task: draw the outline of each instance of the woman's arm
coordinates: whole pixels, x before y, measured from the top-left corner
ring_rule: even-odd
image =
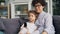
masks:
[[[45,27],[44,25],[45,29],[44,27],[44,33],[53,34],[55,33],[55,31],[52,20],[52,16],[48,14],[47,14],[45,18]]]

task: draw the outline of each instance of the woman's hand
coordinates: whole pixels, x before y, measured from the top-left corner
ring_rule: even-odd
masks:
[[[43,34],[48,34],[48,33],[44,31],[44,32],[41,33]]]

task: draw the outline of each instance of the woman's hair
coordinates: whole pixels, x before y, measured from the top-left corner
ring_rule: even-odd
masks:
[[[32,6],[35,6],[35,4],[39,3],[43,6],[46,6],[47,2],[46,4],[46,0],[33,0],[32,2]]]
[[[36,16],[37,19],[38,15],[35,10],[30,10],[29,12],[28,10],[28,16],[31,16],[29,14],[32,13]]]

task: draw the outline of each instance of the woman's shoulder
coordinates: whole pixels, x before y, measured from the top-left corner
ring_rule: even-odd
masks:
[[[44,17],[45,18],[52,17],[52,15],[47,12],[44,12],[43,18]]]

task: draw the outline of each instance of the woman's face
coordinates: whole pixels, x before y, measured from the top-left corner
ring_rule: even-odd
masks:
[[[35,14],[31,13],[29,13],[29,18],[28,16],[29,21],[34,22],[36,18]]]
[[[43,7],[40,3],[36,3],[38,4],[35,4],[35,8],[37,13],[39,13],[43,11],[44,5]]]

